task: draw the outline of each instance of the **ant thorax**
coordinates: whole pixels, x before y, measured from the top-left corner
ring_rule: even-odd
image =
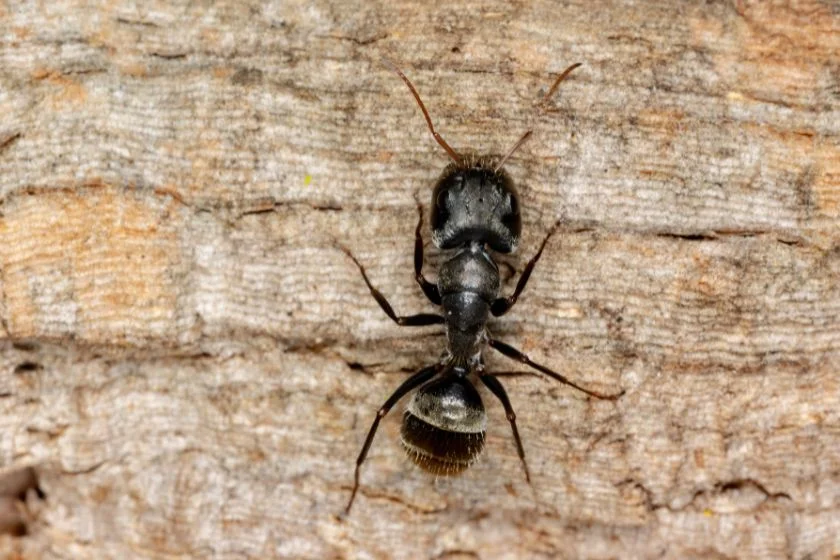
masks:
[[[475,367],[475,356],[480,354],[485,338],[485,326],[489,318],[491,303],[498,297],[500,282],[498,267],[492,259],[481,241],[471,241],[441,266],[438,279],[438,283],[445,320],[448,347],[452,363],[465,366],[469,365]]]

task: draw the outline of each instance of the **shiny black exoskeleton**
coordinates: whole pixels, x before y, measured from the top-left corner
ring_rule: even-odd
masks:
[[[359,487],[360,471],[381,420],[402,397],[416,389],[404,415],[401,433],[402,443],[409,457],[420,467],[435,474],[454,475],[466,470],[483,450],[486,427],[485,409],[473,382],[480,380],[503,405],[527,479],[531,481],[512,406],[500,381],[485,370],[481,351],[486,345],[561,382],[599,399],[616,400],[622,393],[607,395],[586,389],[530,359],[520,351],[489,336],[486,326],[489,317],[504,315],[517,301],[556,226],[545,237],[538,251],[525,268],[511,296],[499,298],[500,282],[499,270],[490,252],[509,253],[516,249],[522,231],[518,197],[512,181],[501,166],[532,132],[526,132],[505,157],[462,155],[452,149],[434,129],[428,113],[413,85],[397,67],[386,61],[400,76],[412,92],[436,141],[446,150],[453,162],[445,168],[433,191],[431,218],[432,240],[438,248],[456,251],[440,268],[437,285],[423,277],[422,207],[418,204],[419,219],[415,232],[414,266],[416,279],[429,300],[443,308],[444,314],[396,315],[388,301],[370,282],[364,268],[348,249],[343,249],[358,267],[371,293],[388,316],[401,326],[445,325],[447,340],[446,352],[439,363],[423,368],[400,385],[378,411],[357,460],[352,493],[345,511],[349,513]],[[552,95],[561,81],[580,64],[575,64],[558,77],[545,99]]]

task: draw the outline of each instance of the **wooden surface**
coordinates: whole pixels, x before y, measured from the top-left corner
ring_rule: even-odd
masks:
[[[2,515],[20,515],[28,535],[0,537],[1,550],[28,558],[380,558],[649,557],[827,558],[840,553],[840,11],[836,2],[485,2],[428,6],[411,2],[82,2],[0,3],[0,471]],[[488,394],[488,445],[483,459],[462,478],[435,480],[411,467],[398,446],[399,409],[385,421],[362,474],[362,489],[350,518],[337,518],[350,492],[353,464],[375,410],[408,373],[437,359],[444,345],[437,328],[399,329],[384,316],[335,240],[351,248],[400,313],[433,311],[411,278],[415,194],[427,205],[432,184],[447,161],[400,80],[378,61],[392,56],[418,86],[442,134],[455,148],[501,153],[532,125],[535,137],[506,165],[522,195],[525,235],[519,252],[501,260],[506,292],[554,220],[564,217],[567,228],[551,240],[520,303],[492,326],[494,334],[589,387],[627,392],[617,403],[591,401],[575,391],[530,374],[503,379],[516,409],[534,483],[526,485],[502,409]],[[558,71],[583,61],[543,114],[533,108]],[[490,370],[520,370],[503,357],[488,354]],[[42,498],[22,468],[34,466]],[[429,245],[431,277],[442,256]]]

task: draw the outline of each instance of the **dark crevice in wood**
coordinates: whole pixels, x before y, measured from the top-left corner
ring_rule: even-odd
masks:
[[[688,241],[719,241],[724,238],[730,237],[737,238],[749,238],[765,236],[772,237],[775,241],[786,245],[797,246],[803,246],[806,241],[800,238],[783,237],[777,232],[770,230],[706,230],[708,231],[690,232],[677,232],[665,231],[653,232],[656,237],[678,239]]]
[[[43,369],[43,366],[39,363],[27,360],[17,365],[14,369],[14,374],[21,374],[21,373],[37,371]]]
[[[693,507],[698,498],[708,495],[718,495],[733,491],[750,488],[754,488],[762,493],[765,497],[762,503],[783,499],[792,501],[792,497],[787,492],[771,492],[759,481],[747,478],[716,483],[710,490],[701,489],[695,492],[689,502],[679,507],[673,507],[667,504],[656,502],[652,491],[641,482],[631,477],[620,482],[616,486],[630,486],[642,492],[645,498],[646,509],[651,512],[661,509],[665,509],[674,513],[688,510]]]
[[[771,492],[759,481],[748,478],[743,479],[736,479],[718,484],[714,488],[723,494],[730,491],[744,489],[752,487],[758,490],[765,495],[765,501],[769,500],[786,499],[792,501],[792,497],[787,492]]]
[[[174,60],[183,59],[187,57],[187,53],[168,53],[154,52],[150,52],[149,55],[153,57],[162,59],[167,60]]]
[[[147,27],[160,28],[160,25],[153,22],[137,20],[123,17],[118,17],[114,19],[118,23],[126,25],[140,26]]]
[[[389,38],[389,33],[382,33],[374,36],[362,39],[350,36],[336,35],[317,35],[316,37],[320,39],[327,39],[343,41],[348,41],[360,46],[368,46]]]
[[[30,525],[32,521],[32,515],[27,511],[25,502],[29,493],[34,492],[38,499],[43,500],[47,497],[40,487],[35,467],[25,467],[7,472],[0,477],[0,535],[10,535],[18,537],[26,536],[30,531]]]
[[[7,148],[16,141],[22,137],[22,133],[16,132],[10,135],[9,135],[4,138],[0,138],[0,152]]]

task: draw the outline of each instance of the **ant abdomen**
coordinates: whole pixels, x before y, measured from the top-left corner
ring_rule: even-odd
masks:
[[[467,469],[478,458],[484,447],[486,423],[486,416],[483,404],[477,391],[467,379],[455,375],[431,382],[415,393],[404,415],[401,433],[401,440],[408,456],[417,466],[433,474],[449,476],[456,475]]]

